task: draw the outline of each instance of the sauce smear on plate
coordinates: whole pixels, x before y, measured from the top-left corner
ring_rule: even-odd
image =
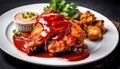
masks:
[[[62,60],[73,61],[77,61],[82,60],[88,57],[89,55],[89,51],[87,47],[85,48],[73,48],[73,51],[65,52],[54,55],[52,55],[48,52],[45,51],[39,52],[40,53],[29,55],[32,56],[45,58],[54,58],[55,57],[64,59]],[[27,38],[30,36],[30,33],[22,33],[22,36],[19,36],[13,35],[13,42],[16,48],[21,51],[24,52],[26,52],[24,50],[24,46],[26,43]]]

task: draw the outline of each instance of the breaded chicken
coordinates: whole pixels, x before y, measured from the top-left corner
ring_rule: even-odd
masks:
[[[62,52],[70,50],[71,47],[79,47],[83,45],[84,44],[84,40],[86,36],[85,32],[80,28],[80,26],[72,22],[69,22],[72,24],[71,29],[71,33],[68,35],[64,35],[64,38],[63,36],[62,40],[59,41],[55,40],[51,41],[48,45],[47,48],[48,46],[48,51],[53,54],[60,52]]]
[[[34,28],[32,32],[30,37],[29,38],[27,42],[26,51],[29,55],[32,52],[37,50],[37,47],[41,46],[42,43],[42,45],[45,50],[46,51],[50,52],[52,54],[59,53],[57,52],[62,52],[70,50],[71,47],[78,47],[83,46],[84,42],[84,40],[86,36],[85,32],[83,31],[79,25],[73,22],[71,21],[73,20],[64,19],[66,18],[62,15],[60,14],[58,14],[53,10],[49,10],[41,14],[38,19],[38,22],[34,24]],[[47,21],[48,19],[48,23]],[[52,14],[49,14],[50,13]]]
[[[39,35],[40,37],[40,34],[43,29],[42,25],[38,23],[37,23],[35,27],[34,25],[34,28],[32,32],[31,31],[31,35],[28,40],[26,45],[27,45],[25,49],[25,50],[28,54],[34,51],[36,51],[37,46],[41,46],[39,45],[43,44],[43,40],[40,40]]]
[[[48,53],[49,51],[52,55],[53,54],[60,52],[63,52],[69,49],[69,47],[62,41],[58,41],[54,40],[50,42],[47,47],[48,49]]]
[[[80,26],[75,23],[72,22],[71,33],[71,35],[76,36],[76,38],[74,46],[77,47],[82,46],[83,42],[84,44],[84,40],[86,37],[86,33],[82,30]]]

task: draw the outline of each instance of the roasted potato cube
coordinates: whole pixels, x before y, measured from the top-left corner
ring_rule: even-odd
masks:
[[[94,22],[94,26],[98,26],[96,27],[100,28],[101,32],[104,32],[105,30],[104,25],[104,21],[102,20],[97,20]]]
[[[93,14],[89,11],[87,11],[81,15],[80,18],[80,22],[85,24],[88,25],[92,25],[92,24],[96,19],[97,18],[93,15],[95,14]]]
[[[101,32],[99,28],[95,26],[88,26],[88,31],[87,32],[88,34],[87,35],[89,40],[99,40],[101,37]]]

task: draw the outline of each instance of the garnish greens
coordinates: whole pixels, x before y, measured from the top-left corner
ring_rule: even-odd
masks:
[[[22,31],[21,33],[20,29],[15,29],[14,28],[13,33],[18,36],[22,35]]]
[[[74,3],[66,4],[66,1],[64,0],[51,0],[49,4],[49,6],[44,7],[44,9],[42,10],[46,11],[44,10],[54,9],[55,10],[59,13],[65,15],[63,16],[68,16],[73,19],[78,18],[79,14],[78,13],[77,5]]]
[[[35,14],[31,12],[27,12],[22,14],[22,18],[26,19],[27,18],[32,18],[30,17],[35,16]]]

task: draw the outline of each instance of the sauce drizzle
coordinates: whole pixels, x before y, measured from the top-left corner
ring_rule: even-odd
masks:
[[[43,29],[41,33],[41,37],[39,37],[44,39],[44,42],[48,42],[47,41],[50,37],[50,36],[55,34],[57,35],[52,38],[52,39],[56,40],[60,40],[60,38],[64,37],[62,35],[70,34],[71,26],[71,25],[67,19],[65,19],[63,15],[55,13],[50,13],[48,14],[44,14],[38,17],[37,19],[38,23],[40,23],[43,27]]]

